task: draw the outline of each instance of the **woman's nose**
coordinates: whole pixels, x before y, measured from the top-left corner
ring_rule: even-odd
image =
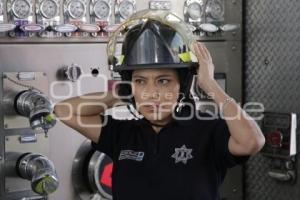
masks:
[[[148,93],[148,94],[147,96],[151,99],[158,99],[160,95],[158,87],[153,84],[149,84],[148,86],[147,84],[146,93]]]

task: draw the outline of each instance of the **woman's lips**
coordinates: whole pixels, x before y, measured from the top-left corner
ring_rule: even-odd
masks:
[[[144,107],[148,110],[152,111],[157,110],[159,110],[160,106],[159,104],[152,104],[150,105],[144,105]]]

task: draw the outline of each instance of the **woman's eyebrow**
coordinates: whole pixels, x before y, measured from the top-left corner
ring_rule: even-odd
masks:
[[[161,78],[172,77],[172,76],[168,74],[163,74],[165,75],[160,75],[155,78]]]
[[[159,75],[154,78],[158,79],[156,78],[160,78],[173,77],[171,75],[167,74],[162,74],[164,75]],[[140,75],[133,75],[132,78],[138,78],[149,79],[147,77]]]
[[[147,78],[141,75],[133,75],[132,78],[140,78],[147,79]]]

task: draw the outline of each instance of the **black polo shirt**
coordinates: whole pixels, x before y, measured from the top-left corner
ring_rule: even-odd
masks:
[[[217,118],[205,120],[201,117],[213,118],[207,114],[200,113],[189,120],[173,120],[164,127],[157,134],[147,120],[143,119],[137,120],[118,120],[113,118],[109,115],[101,116],[104,123],[107,119],[107,123],[102,129],[98,144],[93,143],[93,147],[111,157],[114,162],[114,166],[112,176],[112,191],[114,200],[214,200],[219,199],[219,194],[218,190],[225,176],[227,169],[248,160],[248,156],[238,157],[231,154],[228,149],[229,131],[226,123],[223,119]]]

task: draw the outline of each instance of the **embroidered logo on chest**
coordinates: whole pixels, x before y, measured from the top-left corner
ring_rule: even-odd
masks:
[[[175,163],[177,163],[181,162],[185,164],[186,164],[188,160],[193,158],[193,156],[191,154],[193,150],[194,149],[189,149],[184,145],[180,148],[175,148],[175,152],[171,157],[175,159]]]
[[[123,150],[120,152],[119,159],[119,160],[130,159],[128,160],[142,161],[144,157],[144,152],[140,152],[131,150]]]

